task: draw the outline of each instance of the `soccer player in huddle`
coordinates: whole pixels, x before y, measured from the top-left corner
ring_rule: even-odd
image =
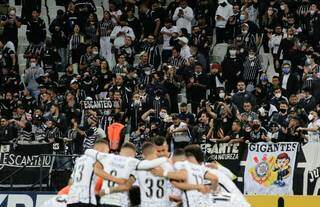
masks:
[[[75,167],[71,177],[72,183],[68,199],[68,207],[79,206],[97,206],[94,190],[97,175],[103,179],[102,189],[99,194],[101,207],[125,207],[130,206],[129,189],[131,192],[133,186],[139,186],[140,190],[141,207],[153,206],[158,207],[166,206],[171,207],[181,205],[184,207],[228,206],[237,207],[246,207],[250,206],[246,201],[244,197],[232,181],[230,174],[227,169],[220,166],[210,164],[211,168],[205,166],[203,154],[199,145],[189,145],[184,150],[180,149],[171,155],[168,151],[168,146],[164,137],[157,137],[152,143],[146,142],[142,147],[143,161],[136,159],[136,149],[134,145],[130,143],[125,143],[122,147],[119,155],[112,154],[108,154],[108,143],[99,141],[95,144],[93,149],[86,150],[85,154],[76,161]]]

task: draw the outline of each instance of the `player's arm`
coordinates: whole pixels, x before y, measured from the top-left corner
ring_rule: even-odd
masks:
[[[137,161],[136,168],[136,170],[148,170],[154,168],[163,164],[166,162],[167,162],[167,158],[161,157],[163,158],[158,158],[153,160],[149,160]]]
[[[181,182],[173,181],[171,182],[173,186],[181,190],[196,190],[200,192],[206,193],[210,191],[210,190],[207,186],[199,184],[190,184],[186,182]]]
[[[125,184],[116,186],[117,187],[108,188],[101,190],[100,195],[101,196],[107,195],[113,193],[124,192],[129,191],[135,181],[135,179],[132,175],[127,181]]]
[[[218,177],[217,176],[213,174],[208,171],[206,171],[205,175],[204,173],[204,178],[211,181],[212,190],[214,191],[218,190],[218,185],[219,185],[218,181]]]
[[[126,179],[118,178],[111,175],[103,170],[103,167],[101,163],[100,162],[96,162],[94,165],[94,173],[98,176],[104,179],[105,180],[109,180],[120,185],[126,183],[127,181]]]
[[[154,175],[160,177],[164,177],[168,179],[174,180],[183,181],[187,180],[187,171],[183,169],[175,171],[167,171],[160,167],[158,167],[153,169],[152,168],[151,173]]]

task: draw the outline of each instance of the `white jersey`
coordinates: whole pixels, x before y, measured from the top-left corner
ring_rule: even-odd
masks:
[[[66,195],[57,195],[52,198],[44,202],[40,207],[67,207],[67,202],[68,196]]]
[[[168,160],[165,158],[160,158],[150,161],[145,160],[143,161],[130,157],[121,156],[119,155],[102,153],[98,153],[97,160],[103,165],[104,171],[110,174],[115,177],[119,178],[128,179],[135,170],[140,169],[148,169],[156,167],[166,162]],[[105,204],[118,206],[125,207],[129,205],[128,192],[120,192],[118,193],[112,193],[101,197],[100,202],[101,204]],[[117,186],[117,184],[108,180],[104,180],[102,185],[102,189],[111,188]],[[90,149],[86,150],[85,154],[92,156],[94,156],[95,150]]]
[[[206,198],[201,201],[201,207],[213,207],[211,206],[218,207],[242,207],[235,199],[235,195],[228,193],[219,193],[217,194],[206,194],[205,197]]]
[[[214,205],[224,206],[243,207],[249,207],[250,205],[247,201],[244,196],[235,184],[225,172],[226,172],[223,168],[219,168],[217,169],[208,169],[210,173],[211,173],[217,176],[219,183],[220,191],[218,194],[214,195],[210,195],[210,201],[214,202]]]
[[[73,183],[70,188],[68,204],[79,203],[83,203],[96,205],[97,203],[95,195],[95,187],[97,179],[97,177],[94,173],[93,169],[96,161],[95,157],[97,157],[97,153],[96,152],[96,156],[91,156],[83,155],[79,158],[76,161],[71,177],[73,181]]]
[[[136,170],[135,174],[136,178],[140,187],[141,203],[141,207],[157,207],[170,206],[169,196],[171,195],[173,188],[173,187],[170,182],[166,178],[154,176],[151,172],[147,171]],[[172,165],[168,162],[165,163],[160,166],[164,169],[164,170],[169,172],[173,170]]]
[[[139,162],[140,161],[134,158],[121,156],[112,154],[108,154],[107,156],[103,157],[100,161],[104,167],[104,171],[110,174],[115,177],[120,178],[128,179],[130,175],[136,168]],[[129,203],[128,194],[127,192],[120,192],[118,193],[112,193],[101,197],[100,202],[101,204],[105,204],[119,206],[124,206],[122,207],[128,206]],[[104,180],[102,185],[102,189],[111,188],[117,186],[117,184],[113,182],[108,180]]]
[[[174,164],[174,168],[176,171],[179,170],[186,170],[187,172],[187,178],[186,182],[189,184],[200,184],[204,185],[205,183],[205,175],[208,171],[207,168],[200,165],[194,164],[187,161],[182,161],[184,162],[178,162]],[[183,204],[183,207],[186,207],[201,206],[201,205],[200,201],[204,199],[204,194],[196,190],[189,190],[183,192],[182,200]]]

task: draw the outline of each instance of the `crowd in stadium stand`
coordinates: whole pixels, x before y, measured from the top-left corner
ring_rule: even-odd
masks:
[[[17,143],[52,143],[56,154],[82,154],[84,150],[91,148],[97,138],[105,138],[110,141],[110,150],[117,151],[126,138],[139,148],[154,136],[165,136],[173,149],[182,148],[191,143],[199,144],[207,141],[234,143],[296,141],[302,143],[319,141],[320,85],[320,21],[319,0],[166,0],[112,0],[99,16],[93,0],[57,0],[57,4],[66,7],[57,11],[56,17],[51,16],[49,25],[41,17],[39,1],[23,5],[22,17],[17,17],[15,8],[8,7],[6,14],[1,17],[0,62],[0,144]],[[24,53],[27,67],[21,68],[18,59],[18,29],[26,24],[26,39],[29,44]],[[110,108],[90,109],[84,107],[84,102],[99,104],[98,99],[112,103]]]

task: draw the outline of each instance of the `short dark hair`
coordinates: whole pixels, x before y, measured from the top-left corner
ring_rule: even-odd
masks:
[[[187,103],[183,102],[180,104],[180,107],[187,107]]]
[[[125,142],[122,146],[121,148],[126,148],[131,149],[135,151],[136,151],[136,147],[133,143],[129,142]]]
[[[154,150],[155,152],[154,145],[150,142],[145,142],[142,146],[142,147],[141,149],[143,154],[147,154],[148,155],[152,153]]]
[[[181,149],[176,149],[173,154],[173,156],[185,156],[185,150],[180,148]]]
[[[185,153],[187,157],[193,157],[198,161],[196,162],[200,163],[204,162],[204,156],[201,149],[199,145],[193,144],[194,145],[189,145],[185,147]]]
[[[162,136],[157,136],[152,139],[152,143],[157,146],[161,146],[166,143],[166,138]]]
[[[95,142],[95,144],[105,144],[109,146],[109,142],[105,139],[97,139]]]

